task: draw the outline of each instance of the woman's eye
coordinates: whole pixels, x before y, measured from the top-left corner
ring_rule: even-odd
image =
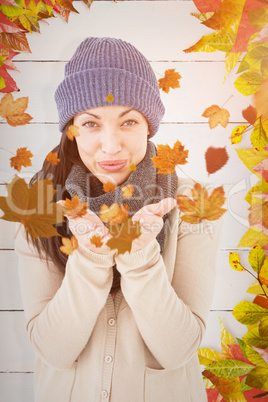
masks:
[[[127,121],[123,124],[129,123],[131,123],[126,125],[132,125],[136,124],[136,121],[132,120],[129,120]],[[133,123],[135,124],[132,124]]]
[[[83,123],[83,126],[90,127],[95,127],[93,126],[97,123],[93,122],[87,122]]]

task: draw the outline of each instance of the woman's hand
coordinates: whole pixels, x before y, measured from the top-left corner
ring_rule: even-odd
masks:
[[[107,228],[100,219],[94,212],[87,208],[87,213],[81,217],[77,216],[73,217],[66,214],[66,216],[69,222],[69,228],[78,241],[78,243],[96,253],[101,254],[111,255],[115,254],[116,250],[111,250],[105,243],[112,237],[109,232]],[[101,240],[103,243],[101,247],[97,247],[89,241],[94,235],[101,236]],[[64,206],[64,202],[65,201],[61,200],[57,202]]]
[[[138,238],[133,241],[132,246],[131,252],[134,252],[144,248],[150,242],[155,238],[161,230],[164,222],[162,218],[165,214],[172,210],[177,204],[176,200],[172,198],[166,198],[155,204],[150,204],[145,206],[132,216],[132,220],[135,224],[138,220],[141,226],[141,230],[142,234]]]

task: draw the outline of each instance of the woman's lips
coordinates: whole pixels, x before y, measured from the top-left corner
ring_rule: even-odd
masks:
[[[121,170],[126,164],[127,162],[127,160],[113,160],[111,161],[104,161],[98,162],[98,165],[103,169],[110,172],[113,172]]]

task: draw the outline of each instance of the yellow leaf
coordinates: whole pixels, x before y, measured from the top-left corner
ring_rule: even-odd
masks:
[[[129,170],[132,171],[136,171],[136,166],[133,162],[131,165],[130,163]]]
[[[259,114],[263,116],[264,118],[268,118],[268,78],[266,78],[260,85],[259,89],[258,90],[254,95],[254,102]]]
[[[267,137],[265,132],[263,128],[261,123],[260,123],[256,125],[255,126],[251,134],[250,139],[253,146],[257,151],[259,151],[263,150],[267,143]]]
[[[180,87],[179,80],[181,77],[181,75],[177,72],[175,72],[175,69],[169,69],[165,71],[165,77],[158,80],[159,85],[159,89],[162,89],[164,92],[169,93],[170,88],[174,89]]]
[[[125,217],[129,215],[124,207],[120,207],[118,203],[113,203],[110,208],[105,204],[102,205],[100,210],[100,214],[99,216],[103,223],[116,223],[120,224],[124,218]]]
[[[65,254],[68,255],[72,254],[74,250],[78,248],[78,242],[75,236],[72,236],[71,239],[63,237],[62,240],[63,246],[60,246],[60,250]]]
[[[196,52],[213,52],[217,50],[219,50],[225,52],[230,51],[233,46],[235,42],[235,36],[234,34],[230,32],[218,33],[214,32],[214,33],[204,36],[194,45],[189,48],[184,50],[185,53]]]
[[[74,125],[70,125],[67,130],[66,133],[66,134],[69,139],[69,140],[73,141],[74,137],[80,136],[79,132],[78,131],[78,127]]]
[[[234,252],[230,252],[229,255],[229,261],[230,265],[234,270],[239,271],[245,271],[245,268],[241,265],[240,261],[240,257],[238,253]]]
[[[106,101],[109,102],[113,102],[114,100],[114,98],[112,94],[110,94],[106,96]]]
[[[238,91],[244,95],[247,96],[254,94],[258,90],[263,79],[263,77],[258,72],[254,71],[250,71],[242,74],[238,77],[234,83],[235,86]]]
[[[51,152],[46,156],[46,160],[51,163],[51,164],[55,166],[56,165],[60,162],[60,159],[56,156],[58,156],[56,151],[55,153]]]
[[[8,124],[14,127],[20,125],[24,125],[29,122],[33,118],[28,114],[24,112],[28,105],[28,97],[21,97],[14,101],[13,97],[11,93],[7,93],[1,100],[0,105],[0,116],[7,119],[6,120]]]
[[[102,238],[102,237],[98,235],[94,235],[90,238],[90,242],[98,248],[102,246],[103,245]]]
[[[216,128],[215,127],[219,124],[221,124],[224,128],[228,125],[230,115],[227,109],[221,108],[217,105],[213,105],[205,109],[205,110],[202,115],[204,117],[209,117],[209,125],[210,129]]]
[[[232,130],[231,137],[231,143],[234,144],[240,143],[242,138],[242,134],[247,127],[246,125],[240,125],[236,127]]]
[[[103,188],[104,192],[108,193],[109,192],[113,192],[115,191],[117,186],[115,185],[117,184],[110,182],[112,181],[107,181],[107,182],[103,184]]]
[[[200,348],[202,349],[198,349],[198,353],[199,361],[201,365],[207,366],[211,364],[219,361],[225,358],[218,352],[208,348]]]
[[[268,258],[266,258],[262,266],[259,274],[259,278],[262,284],[268,286]]]
[[[236,66],[239,61],[241,56],[244,53],[240,52],[226,52],[225,61],[225,70],[224,83],[226,79],[231,70]]]
[[[122,196],[125,198],[131,198],[133,194],[134,190],[134,187],[129,183],[128,182],[127,186],[125,186],[121,188],[122,192]]]
[[[33,155],[31,152],[32,151],[27,150],[27,147],[23,147],[18,149],[17,149],[16,153],[17,152],[15,157],[11,157],[10,160],[10,166],[13,167],[14,167],[14,169],[20,172],[22,166],[27,167],[32,166],[32,163],[30,158],[34,156]]]
[[[228,332],[224,326],[222,321],[220,317],[219,318],[221,329],[221,341],[222,353],[228,360],[228,358],[232,359],[233,357],[228,345],[236,344],[236,342],[232,335]]]
[[[257,295],[261,295],[263,294],[263,290],[261,286],[260,285],[259,281],[256,279],[248,289],[247,292],[251,294]],[[266,285],[262,285],[264,286],[264,289],[267,293],[268,287]]]
[[[268,242],[268,236],[266,235],[261,231],[253,226],[251,226],[244,235],[241,239],[238,245],[238,247],[253,247],[257,244],[258,244],[262,247],[266,245]]]
[[[151,158],[153,162],[155,167],[159,169],[157,172],[159,174],[170,174],[174,173],[176,165],[181,164],[185,164],[189,161],[185,160],[188,156],[188,150],[184,150],[184,146],[177,140],[172,149],[169,145],[157,145],[157,156]]]
[[[67,199],[66,199],[64,203],[64,207],[66,208],[66,213],[68,216],[77,217],[77,216],[80,217],[84,216],[87,212],[88,203],[87,202],[83,203],[81,203],[81,201],[77,195],[75,195],[71,200]]]
[[[261,179],[262,177],[260,174],[253,170],[254,167],[268,157],[268,153],[264,148],[261,152],[260,150],[259,152],[252,148],[242,149],[235,149],[239,157],[246,166],[251,172],[255,174]]]

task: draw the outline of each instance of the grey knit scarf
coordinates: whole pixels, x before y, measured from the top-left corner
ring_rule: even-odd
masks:
[[[146,154],[144,158],[137,166],[135,171],[131,173],[127,180],[116,188],[114,192],[105,193],[103,189],[103,183],[84,166],[74,164],[65,182],[65,187],[71,197],[78,196],[82,202],[87,202],[90,210],[98,214],[102,205],[105,204],[109,207],[114,203],[125,204],[129,205],[129,216],[131,217],[145,205],[156,203],[165,198],[170,197],[175,197],[178,183],[178,178],[176,173],[167,175],[161,174],[157,174],[151,158],[156,155],[156,147],[152,142],[148,141]],[[168,220],[168,214],[163,216],[164,224],[162,229],[156,238],[159,243],[161,252],[163,252],[164,243],[166,228]],[[123,198],[121,188],[127,185],[127,183],[131,183],[134,188],[134,192],[131,198]]]

